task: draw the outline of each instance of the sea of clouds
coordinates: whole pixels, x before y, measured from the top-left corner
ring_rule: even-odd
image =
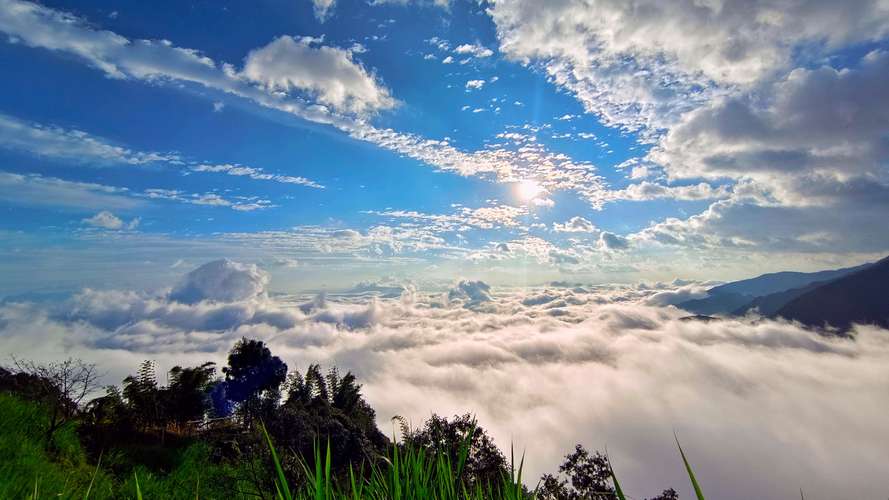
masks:
[[[258,266],[224,260],[211,262],[191,272],[169,288],[157,291],[83,290],[63,302],[0,302],[0,354],[49,361],[73,355],[101,365],[108,383],[118,383],[144,359],[157,360],[160,369],[212,360],[222,364],[235,341],[243,336],[262,339],[295,370],[314,362],[356,372],[385,432],[393,428],[389,417],[402,414],[417,426],[433,412],[448,415],[472,412],[503,449],[525,450],[526,478],[554,470],[575,443],[609,452],[622,483],[633,497],[652,495],[671,485],[687,498],[690,492],[672,435],[677,433],[707,494],[722,499],[793,499],[801,487],[809,498],[883,498],[889,489],[885,466],[889,461],[889,423],[889,331],[858,326],[853,339],[821,337],[794,324],[751,317],[708,322],[681,319],[688,314],[670,305],[706,294],[707,283],[590,286],[559,283],[533,288],[498,288],[479,281],[461,280],[448,290],[420,291],[408,283],[360,283],[350,294],[306,296],[268,294],[269,275]]]

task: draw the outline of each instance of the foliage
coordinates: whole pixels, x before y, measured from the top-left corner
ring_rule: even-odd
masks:
[[[538,489],[538,497],[542,500],[614,500],[624,497],[622,493],[607,456],[597,452],[590,454],[582,445],[577,444],[574,451],[566,456],[564,462],[559,468],[559,475],[545,474],[541,479],[541,483]],[[663,490],[662,494],[649,500],[678,500],[678,494],[672,489]]]
[[[467,446],[465,464],[462,470],[463,478],[470,487],[487,484],[496,485],[508,472],[508,465],[505,457],[471,415],[456,416],[451,420],[433,414],[422,427],[416,430],[411,430],[401,418],[397,419],[401,424],[404,441],[412,447],[426,449],[435,454],[444,454],[454,463],[463,451],[463,445]]]
[[[310,365],[304,374],[297,372],[290,375],[286,388],[286,396],[282,405],[264,420],[268,429],[282,448],[295,452],[295,456],[312,456],[316,442],[330,443],[330,449],[337,473],[345,473],[345,468],[352,462],[357,468],[362,463],[375,461],[377,457],[385,452],[388,441],[376,426],[376,414],[360,393],[360,386],[350,372],[341,377],[336,369],[331,369],[325,377],[318,365]],[[301,469],[297,461],[291,459],[284,462],[285,467],[290,473]]]
[[[287,377],[287,366],[279,357],[272,355],[270,350],[261,341],[242,338],[234,347],[228,357],[228,365],[222,369],[225,376],[224,386],[226,398],[239,405],[244,418],[249,423],[255,418],[269,413],[280,397],[278,390]]]
[[[97,388],[98,374],[95,365],[86,363],[78,359],[69,358],[63,361],[44,364],[13,358],[17,373],[13,374],[5,369],[0,374],[0,387],[6,387],[14,392],[18,389],[19,393],[43,404],[49,409],[49,417],[45,430],[45,441],[51,445],[54,433],[69,422],[77,413],[80,405],[87,395]]]
[[[300,459],[304,480],[301,487],[292,488],[281,464],[271,438],[263,426],[263,433],[272,456],[276,473],[275,488],[278,500],[298,499],[353,500],[363,499],[374,500],[480,500],[484,499],[507,500],[529,499],[534,497],[521,484],[521,464],[517,469],[511,468],[512,473],[499,476],[494,482],[469,484],[463,478],[473,434],[471,430],[460,442],[456,461],[452,460],[448,452],[434,452],[428,448],[415,446],[406,441],[403,446],[392,445],[383,460],[371,463],[368,471],[356,471],[350,466],[346,481],[337,481],[332,473],[331,454],[329,445],[322,458],[319,445],[315,447],[314,459],[311,463]]]
[[[72,426],[66,425],[53,432],[51,447],[46,446],[45,431],[50,422],[50,410],[39,403],[24,400],[7,392],[0,392],[0,454],[3,458],[0,462],[0,498],[24,498],[36,489],[41,497],[50,497],[63,492],[81,496],[87,491],[92,479],[91,498],[109,498],[111,480],[108,475],[89,465]]]
[[[104,395],[82,404],[88,388],[95,387],[95,367],[75,361],[46,365],[18,362],[19,372],[0,369],[0,457],[0,498],[155,498],[404,499],[481,499],[516,500],[528,498],[618,500],[625,499],[607,457],[578,445],[555,475],[543,475],[536,492],[529,491],[522,481],[523,458],[508,460],[469,413],[449,419],[435,415],[414,430],[400,416],[402,442],[391,443],[376,427],[376,414],[361,394],[361,386],[352,372],[342,375],[334,368],[324,373],[317,364],[287,376],[287,366],[260,341],[243,339],[234,346],[218,380],[213,362],[193,367],[175,367],[167,373],[168,385],[159,385],[154,362],[146,361],[118,387],[107,387]],[[704,499],[681,447],[681,454],[698,499]],[[653,500],[677,500],[676,492],[671,488]]]

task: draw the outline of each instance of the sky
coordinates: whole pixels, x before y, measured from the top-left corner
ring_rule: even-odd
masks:
[[[875,261],[889,253],[889,11],[885,0],[822,1],[458,0],[46,1],[0,0],[0,353],[44,362],[74,356],[101,365],[107,383],[118,383],[144,359],[155,360],[161,373],[176,364],[219,362],[241,336],[262,339],[295,370],[316,362],[356,372],[384,430],[394,414],[418,423],[432,414],[474,413],[500,446],[527,449],[528,478],[553,471],[575,443],[608,451],[630,494],[641,499],[672,485],[687,498],[687,479],[673,447],[677,431],[705,488],[723,499],[795,498],[802,486],[808,498],[878,498],[889,489],[883,465],[889,461],[885,408],[889,408],[889,332],[857,325],[851,338],[826,338],[788,322],[750,316],[709,323],[683,321],[677,302],[703,296],[715,283],[781,270],[820,270]]]
[[[579,276],[590,282],[735,278],[773,269],[811,270],[872,260],[889,250],[887,158],[887,6],[877,1],[859,1],[854,8],[832,2],[698,2],[372,1],[159,2],[148,5],[107,1],[33,3],[2,0],[0,58],[6,71],[0,83],[0,259],[0,295],[71,292],[81,287],[160,286],[178,276],[178,268],[226,256],[256,263],[272,272],[273,291],[344,290],[356,282],[387,276],[449,282],[464,276],[517,286]]]

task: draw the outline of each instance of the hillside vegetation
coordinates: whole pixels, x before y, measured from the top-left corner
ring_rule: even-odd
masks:
[[[522,476],[523,457],[506,456],[469,414],[447,418],[434,415],[415,430],[399,417],[394,419],[400,428],[400,441],[392,442],[377,429],[375,412],[361,395],[361,387],[351,373],[341,375],[335,368],[324,374],[316,364],[294,373],[260,341],[243,339],[234,346],[219,378],[212,362],[191,368],[175,367],[169,373],[169,385],[159,386],[152,362],[146,362],[119,387],[105,387],[105,395],[83,402],[96,387],[95,367],[75,360],[42,365],[17,360],[15,369],[0,369],[0,457],[0,498],[170,498],[290,499],[294,498],[407,499],[624,499],[607,457],[577,445],[556,473],[530,480]],[[670,488],[654,500],[667,500],[679,498]]]

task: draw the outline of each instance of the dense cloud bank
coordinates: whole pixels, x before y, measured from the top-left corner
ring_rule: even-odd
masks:
[[[792,498],[801,486],[810,498],[880,498],[889,488],[883,468],[889,460],[889,429],[884,420],[889,403],[889,332],[859,326],[854,340],[823,338],[792,324],[748,318],[705,323],[679,320],[685,313],[666,305],[697,294],[704,285],[681,282],[643,286],[552,286],[533,289],[503,289],[472,281],[458,282],[450,292],[422,293],[407,285],[400,297],[377,297],[367,292],[331,297],[268,296],[265,273],[251,266],[220,260],[192,272],[171,289],[153,292],[85,290],[68,300],[57,304],[9,303],[0,305],[0,352],[36,359],[57,359],[71,354],[99,363],[113,383],[134,369],[140,359],[157,359],[162,370],[176,364],[220,360],[241,335],[262,339],[294,369],[316,362],[356,371],[386,430],[390,416],[400,413],[417,424],[434,412],[450,414],[472,411],[505,449],[512,443],[525,451],[529,477],[554,469],[575,442],[608,450],[630,494],[641,498],[671,484],[686,498],[690,492],[671,438],[676,430],[708,495],[724,499]]]

